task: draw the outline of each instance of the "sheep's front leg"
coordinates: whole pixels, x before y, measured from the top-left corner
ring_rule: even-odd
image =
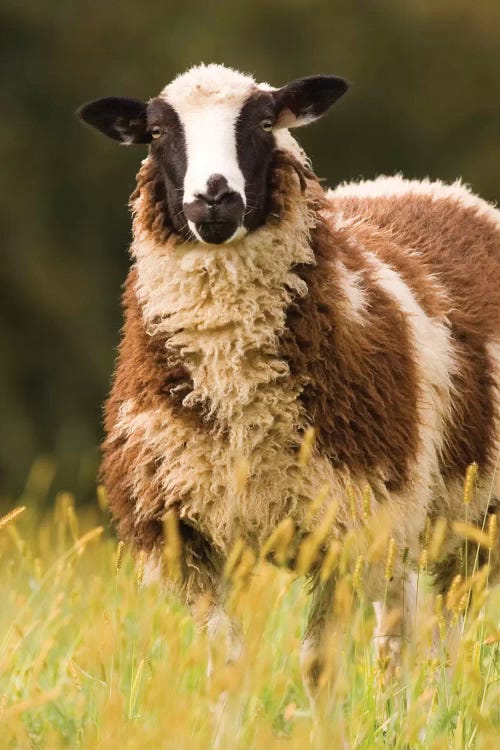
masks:
[[[213,674],[214,664],[225,664],[236,661],[242,653],[242,639],[241,630],[237,623],[232,620],[225,609],[227,594],[227,588],[223,573],[224,561],[206,538],[187,524],[180,522],[178,528],[180,542],[179,546],[182,551],[180,562],[179,576],[177,580],[179,593],[190,611],[199,629],[207,633],[209,642],[209,658],[207,672],[209,677]]]
[[[236,736],[240,721],[241,709],[237,696],[232,696],[227,684],[230,677],[228,670],[240,659],[243,649],[243,638],[240,626],[229,616],[224,607],[224,598],[219,591],[208,600],[206,592],[193,600],[190,607],[197,625],[208,634],[208,652],[207,673],[209,700],[213,733],[211,747],[216,750],[229,738]]]
[[[185,586],[187,591],[186,602],[191,613],[199,629],[207,633],[209,649],[207,671],[207,677],[212,677],[216,666],[224,665],[236,662],[240,658],[243,648],[243,638],[240,625],[227,612],[225,607],[226,593],[223,580],[215,571],[199,567],[192,576],[188,576]]]
[[[404,642],[409,640],[412,634],[415,611],[415,599],[416,593],[415,575],[411,573],[404,578],[399,577],[388,583],[382,600],[373,603],[377,622],[374,634],[376,651],[379,664],[392,676],[396,675],[400,667]]]
[[[209,651],[208,656],[207,673],[213,729],[212,748],[218,748],[227,739],[236,735],[240,720],[241,708],[236,695],[233,699],[227,686],[229,677],[226,670],[240,659],[243,649],[243,636],[239,624],[230,617],[225,608],[226,589],[222,574],[222,564],[211,554],[201,561],[198,557],[192,568],[188,566],[184,581],[184,587],[187,603],[199,628],[207,633]]]
[[[243,637],[240,624],[230,617],[225,610],[223,604],[217,604],[211,611],[207,621],[207,631],[209,639],[209,657],[207,669],[207,674],[209,678],[213,675],[216,664],[230,664],[235,663],[240,659],[243,649]]]

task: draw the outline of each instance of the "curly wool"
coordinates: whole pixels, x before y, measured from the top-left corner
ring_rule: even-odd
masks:
[[[341,534],[353,521],[344,492],[349,483],[359,507],[366,482],[372,487],[376,506],[386,514],[400,545],[409,547],[409,559],[415,561],[426,516],[459,517],[461,503],[460,478],[466,464],[478,458],[485,479],[491,474],[498,445],[498,291],[491,288],[500,268],[500,239],[489,208],[480,209],[451,192],[436,198],[407,184],[387,197],[382,189],[351,186],[326,194],[287,134],[272,169],[273,206],[266,224],[239,242],[218,248],[183,243],[169,228],[159,182],[149,159],[144,162],[133,199],[134,221],[133,263],[125,294],[126,321],[114,386],[107,408],[104,476],[122,535],[151,550],[161,542],[161,520],[166,510],[174,507],[183,523],[223,560],[237,537],[257,548],[285,517],[292,519],[300,534],[310,531],[309,502],[325,484],[329,487],[324,509],[335,499],[341,500],[335,533]],[[298,467],[297,451],[307,426],[316,429],[317,443],[307,472]],[[472,521],[484,512],[487,480],[482,478],[469,514]],[[468,248],[480,248],[476,258],[463,252],[458,237],[468,237]],[[248,468],[248,482],[242,487],[237,476],[242,459]],[[477,267],[477,257],[487,265],[488,280]],[[465,302],[464,277],[474,306]],[[488,292],[492,305],[478,304]],[[464,270],[455,269],[461,252]],[[453,554],[453,540],[445,553]]]

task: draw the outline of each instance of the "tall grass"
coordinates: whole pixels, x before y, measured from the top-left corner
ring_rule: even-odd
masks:
[[[301,579],[236,550],[227,572],[233,583],[230,605],[243,624],[247,643],[241,661],[227,665],[216,649],[214,674],[209,684],[206,675],[208,645],[206,635],[197,631],[188,612],[156,583],[144,585],[144,559],[136,559],[110,533],[103,494],[95,510],[77,513],[69,493],[57,496],[54,511],[39,518],[35,510],[36,490],[19,502],[29,506],[0,520],[0,748],[7,750],[56,750],[64,748],[205,750],[214,746],[214,705],[219,694],[227,692],[226,720],[219,735],[221,749],[294,749],[314,747],[370,749],[374,748],[493,749],[500,743],[500,591],[488,587],[488,568],[476,568],[454,581],[448,595],[434,601],[428,594],[427,563],[443,529],[430,527],[424,541],[419,576],[416,635],[407,648],[400,674],[390,677],[376,658],[373,640],[374,616],[363,595],[363,579],[374,548],[360,550],[354,537],[349,545],[332,546],[325,559],[325,577],[335,569],[340,575],[325,678],[331,686],[316,727],[302,684],[299,666],[299,646],[307,609],[307,595]],[[391,542],[378,545],[390,578],[391,555],[399,554]],[[285,524],[268,546],[279,554],[288,532]],[[485,546],[492,543],[496,528],[476,530]],[[305,568],[310,564],[311,549],[306,548],[298,562]]]

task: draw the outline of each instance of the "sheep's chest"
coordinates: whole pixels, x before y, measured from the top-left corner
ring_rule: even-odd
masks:
[[[220,249],[182,249],[163,255],[143,242],[136,250],[138,271],[137,292],[148,332],[168,334],[168,347],[181,360],[192,381],[191,391],[184,399],[179,413],[167,401],[153,412],[130,415],[127,431],[136,430],[149,457],[157,460],[155,482],[164,499],[164,507],[175,504],[185,518],[213,540],[220,547],[227,548],[238,535],[257,543],[267,536],[281,519],[292,515],[300,523],[304,499],[312,493],[297,465],[297,451],[305,424],[297,388],[290,378],[287,364],[278,356],[278,337],[285,324],[286,309],[294,295],[306,293],[302,281],[290,271],[291,258],[279,253],[275,237],[272,243]],[[136,478],[136,516],[149,512],[141,506],[140,485],[149,480],[146,476]],[[183,415],[195,414],[202,408],[209,420],[185,419]],[[310,250],[306,247],[291,261],[307,260]],[[318,482],[325,479],[326,461],[324,471],[314,472]]]
[[[165,404],[162,410],[149,414],[142,413],[138,427],[149,458],[157,464],[155,482],[161,489],[161,511],[174,506],[184,520],[195,527],[222,551],[228,551],[238,536],[251,546],[259,546],[283,518],[292,518],[297,526],[303,528],[308,504],[323,483],[333,483],[331,464],[326,460],[316,456],[306,472],[298,466],[298,448],[301,438],[303,422],[297,394],[284,376],[281,382],[271,382],[256,388],[254,397],[232,410],[231,423],[220,424],[220,429],[201,421],[197,425]],[[228,397],[224,407],[227,413],[235,391],[239,392],[247,386],[232,378],[227,384]],[[147,495],[138,491],[137,496],[137,514],[141,514],[140,498]],[[146,472],[139,481],[146,483],[152,481]],[[215,375],[208,368],[205,374],[206,380]],[[224,369],[224,358],[218,358],[219,369]],[[195,398],[193,389],[189,401]]]

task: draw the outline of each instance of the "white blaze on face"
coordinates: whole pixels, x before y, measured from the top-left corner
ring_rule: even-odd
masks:
[[[236,141],[236,123],[241,107],[219,104],[219,105],[203,107],[192,113],[179,113],[184,129],[187,154],[187,169],[184,182],[184,203],[190,203],[201,194],[205,194],[208,181],[212,175],[218,174],[226,178],[229,189],[240,194],[245,206],[245,180],[238,163]]]
[[[195,67],[177,78],[163,90],[161,96],[176,110],[184,129],[187,164],[184,186],[183,203],[191,203],[198,195],[206,193],[208,180],[214,175],[221,175],[226,178],[229,189],[239,193],[246,207],[245,180],[238,163],[236,136],[236,124],[244,103],[256,86],[253,79],[234,70],[217,65]]]

